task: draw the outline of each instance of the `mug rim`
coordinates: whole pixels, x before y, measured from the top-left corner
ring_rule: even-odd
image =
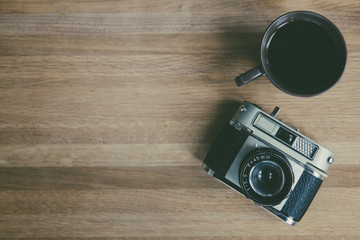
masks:
[[[275,86],[282,91],[293,96],[306,97],[316,96],[321,94],[329,90],[337,84],[345,72],[345,68],[347,64],[347,49],[345,40],[342,34],[336,25],[327,18],[317,13],[309,11],[305,11],[301,10],[302,11],[294,11],[286,13],[278,17],[270,23],[270,24],[266,29],[263,35],[261,43],[260,52],[261,64],[263,72],[272,83]],[[344,57],[344,61],[342,65],[341,73],[336,81],[331,85],[323,90],[319,91],[315,93],[298,93],[291,91],[279,84],[275,77],[274,77],[270,70],[268,61],[266,57],[267,46],[270,42],[275,32],[284,25],[295,20],[287,20],[278,26],[276,26],[282,18],[286,18],[292,15],[297,15],[299,14],[303,14],[310,17],[315,17],[324,21],[329,24],[335,33],[340,39],[340,43],[344,49],[343,50]]]

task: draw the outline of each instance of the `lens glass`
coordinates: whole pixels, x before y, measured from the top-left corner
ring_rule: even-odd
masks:
[[[277,194],[281,191],[284,186],[285,178],[284,173],[281,167],[276,163],[272,161],[262,161],[253,166],[250,172],[249,181],[250,179],[250,184],[253,190],[258,194],[264,197],[271,197]]]

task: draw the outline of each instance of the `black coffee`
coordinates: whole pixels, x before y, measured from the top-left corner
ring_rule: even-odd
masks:
[[[307,21],[297,21],[287,23],[276,31],[272,38],[269,46],[267,50],[267,56],[271,73],[278,84],[282,87],[298,94],[308,95],[326,90],[332,86],[339,78],[342,72],[338,65],[338,58],[335,44],[331,35],[322,27],[315,23]]]

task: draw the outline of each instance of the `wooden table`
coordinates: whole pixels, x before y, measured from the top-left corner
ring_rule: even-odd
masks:
[[[158,0],[114,1],[0,0],[0,238],[78,238],[169,239],[315,239],[360,239],[359,221],[360,217],[360,80],[360,4],[359,0],[299,1],[242,1],[236,0],[180,1]],[[269,113],[275,105],[282,108],[279,118],[335,152],[335,162],[329,169],[327,178],[302,221],[295,227],[290,227],[206,174],[201,168],[202,161],[219,132],[244,99],[262,106]],[[269,23],[278,16],[287,12],[301,9],[314,11],[326,16],[341,29],[348,45],[348,65],[342,80],[330,91],[317,97],[300,98],[287,95],[276,88],[264,77],[241,88],[235,87],[234,77],[259,63],[258,55],[261,36]]]

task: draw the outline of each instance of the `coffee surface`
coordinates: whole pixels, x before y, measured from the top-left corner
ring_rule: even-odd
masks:
[[[338,66],[338,59],[335,44],[330,34],[321,26],[315,23],[307,21],[302,21],[298,20],[287,24],[278,29],[273,35],[267,50],[267,59],[269,63],[270,70],[274,78],[281,87],[298,94],[311,94],[323,91],[331,87],[337,80],[340,76],[342,71]]]

